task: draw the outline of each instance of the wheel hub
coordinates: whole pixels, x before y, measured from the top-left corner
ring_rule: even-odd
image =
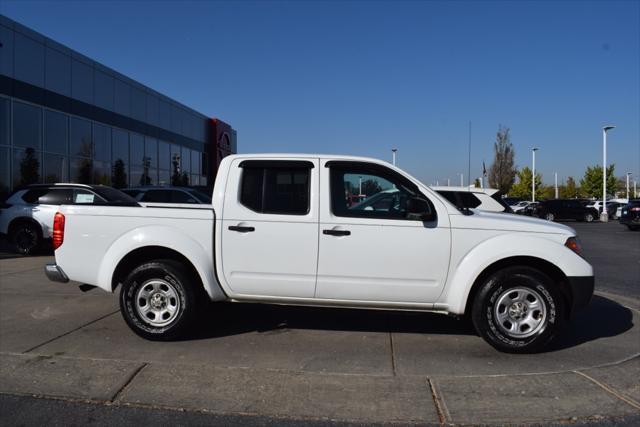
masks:
[[[547,319],[547,310],[544,302],[540,294],[536,291],[530,288],[522,287],[514,287],[504,291],[498,296],[494,311],[496,323],[501,332],[513,338],[525,338],[531,336],[544,327]]]
[[[151,307],[158,310],[163,308],[166,307],[166,299],[162,294],[158,293],[154,293],[151,297],[149,302],[151,306]]]
[[[151,279],[140,286],[135,296],[135,308],[139,318],[148,324],[154,327],[162,327],[167,325],[174,321],[180,312],[181,306],[181,302],[177,291],[173,284],[163,279]]]
[[[510,317],[515,320],[520,319],[525,315],[528,310],[528,309],[527,305],[521,302],[515,302],[509,307],[508,312]]]

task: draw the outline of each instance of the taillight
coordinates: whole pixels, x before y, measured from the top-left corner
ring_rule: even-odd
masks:
[[[65,218],[63,214],[59,212],[57,212],[54,217],[53,230],[52,237],[53,249],[54,251],[62,245],[64,240]]]
[[[630,211],[634,212],[638,212],[640,211],[640,207],[633,207],[629,209]]]
[[[582,252],[580,244],[578,241],[576,237],[569,237],[565,243],[565,246],[570,249],[578,255],[582,257]]]

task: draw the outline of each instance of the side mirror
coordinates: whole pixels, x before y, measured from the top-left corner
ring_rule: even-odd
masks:
[[[407,215],[407,219],[413,220],[428,221],[433,221],[436,217],[435,213],[432,208],[430,203],[426,200],[418,197],[413,197],[408,199],[406,203]]]

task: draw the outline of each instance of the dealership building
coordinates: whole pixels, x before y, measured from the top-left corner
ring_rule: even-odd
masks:
[[[0,196],[22,185],[34,183],[67,182],[104,184],[119,187],[166,184],[197,186],[211,186],[221,158],[236,151],[236,132],[231,126],[216,118],[208,117],[0,14]]]

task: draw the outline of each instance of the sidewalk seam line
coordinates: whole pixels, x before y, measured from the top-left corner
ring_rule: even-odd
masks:
[[[116,310],[80,326],[64,333],[57,336],[37,345],[30,348],[22,352],[22,354],[28,353],[36,349],[46,345],[58,339],[68,335],[81,329],[92,324],[97,322],[120,311]]]
[[[392,332],[389,332],[390,345],[391,361],[392,369],[392,373],[395,378],[396,375],[396,371],[395,356],[394,352],[395,352],[394,348]]]
[[[640,404],[634,400],[623,395],[611,387],[601,382],[582,372],[578,371],[571,371],[591,381],[603,389],[610,394],[637,409],[640,410]]]
[[[150,364],[145,361],[136,369],[134,371],[125,382],[115,393],[109,401],[111,404],[121,397],[125,390],[138,374],[145,368]]]
[[[427,382],[429,386],[434,404],[439,420],[440,425],[446,425],[451,418],[448,410],[443,400],[438,393],[435,384],[431,379],[432,378],[427,378]]]

